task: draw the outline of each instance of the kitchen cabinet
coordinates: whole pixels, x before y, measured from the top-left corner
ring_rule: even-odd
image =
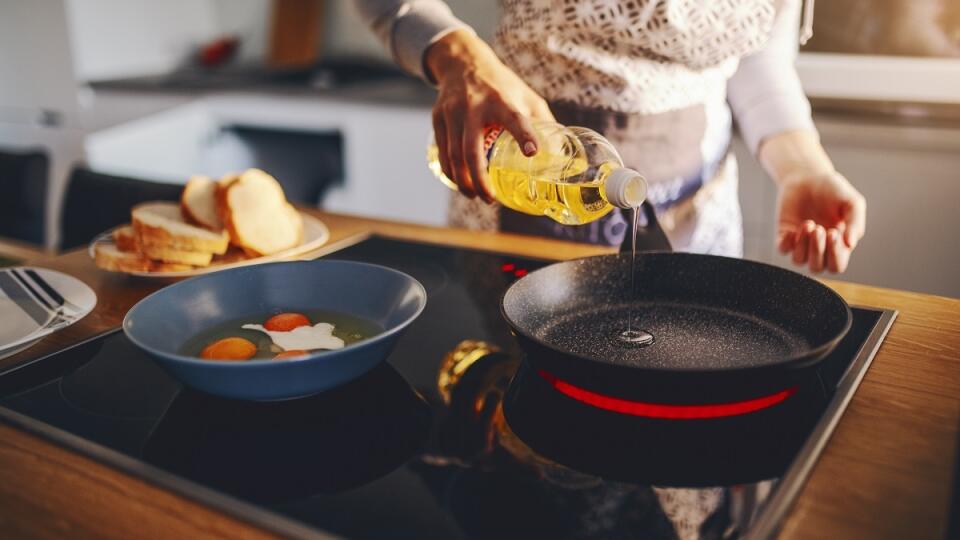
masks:
[[[89,163],[95,170],[182,184],[192,174],[220,175],[257,164],[254,150],[230,132],[230,128],[281,130],[316,134],[337,132],[343,140],[343,182],[331,187],[323,198],[322,207],[334,211],[437,225],[445,223],[449,191],[433,178],[426,167],[426,145],[432,132],[427,101],[414,104],[298,95],[294,96],[252,92],[236,92],[210,95],[163,110],[157,113],[96,131],[87,137],[86,148]]]
[[[866,197],[868,204],[867,233],[851,260],[850,267],[839,279],[955,297],[960,297],[960,242],[956,235],[960,228],[960,215],[955,211],[956,201],[960,199],[960,126],[926,126],[884,123],[863,118],[817,115],[815,119],[824,144],[836,166]],[[744,212],[745,256],[757,260],[788,266],[788,258],[777,254],[774,241],[776,188],[742,144],[735,145],[740,165],[741,200]]]

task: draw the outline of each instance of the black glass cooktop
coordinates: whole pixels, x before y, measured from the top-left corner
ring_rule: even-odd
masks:
[[[525,440],[511,429],[500,404],[509,382],[523,363],[499,312],[499,300],[511,282],[545,262],[490,253],[372,237],[326,257],[378,263],[409,273],[423,283],[429,296],[427,308],[402,339],[387,362],[349,384],[317,396],[285,402],[260,403],[226,400],[183,388],[116,331],[0,375],[0,419],[278,533],[304,537],[323,532],[350,538],[716,538],[767,536],[775,530],[859,382],[895,313],[855,307],[853,328],[832,355],[821,364],[812,397],[794,401],[801,410],[780,409],[775,436],[744,423],[687,436],[671,426],[656,433],[613,423],[609,433],[595,440],[576,434],[578,447],[567,445],[557,433]],[[617,462],[591,463],[590,446],[618,444],[619,436],[646,450]],[[535,422],[537,411],[565,411],[572,406],[557,396],[546,396],[522,422]],[[749,449],[777,459],[736,459],[751,454],[737,449]],[[479,340],[489,344],[468,343],[449,355],[463,340]],[[493,345],[503,352],[485,354]]]

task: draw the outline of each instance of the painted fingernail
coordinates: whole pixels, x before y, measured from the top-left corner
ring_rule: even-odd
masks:
[[[537,148],[536,144],[532,141],[527,141],[523,147],[523,151],[525,155],[529,156],[534,154],[537,152]]]

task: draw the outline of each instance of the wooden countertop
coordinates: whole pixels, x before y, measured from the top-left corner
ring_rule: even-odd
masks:
[[[960,426],[960,300],[824,280],[850,303],[897,309],[899,316],[781,529],[780,538],[942,538],[947,526],[953,466]],[[232,518],[12,427],[0,423],[0,530],[15,537],[48,538],[77,537],[119,538],[142,537],[175,538],[235,537],[258,538],[271,536],[251,524]],[[152,281],[99,271],[82,249],[59,256],[34,259],[29,264],[61,270],[83,280],[98,293],[98,306],[82,321],[17,355],[0,361],[0,371],[117,327],[128,309],[138,300],[162,285]],[[315,212],[329,227],[333,236],[326,250],[353,237],[373,232],[391,237],[562,260],[601,253],[604,249],[551,240],[507,234],[478,233],[388,222]]]

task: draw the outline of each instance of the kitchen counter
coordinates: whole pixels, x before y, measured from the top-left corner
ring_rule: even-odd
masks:
[[[406,74],[396,68],[367,63],[333,62],[326,65],[320,65],[313,71],[272,72],[264,69],[250,68],[207,70],[197,68],[160,75],[124,79],[93,81],[88,85],[95,91],[184,94],[194,98],[200,95],[239,93],[266,94],[278,97],[319,97],[350,102],[372,103],[384,105],[432,106],[436,96],[436,91],[419,79]]]
[[[960,422],[960,300],[824,280],[850,303],[897,309],[899,316],[782,527],[780,538],[942,538],[948,522],[951,486]],[[134,537],[186,538],[220,537],[262,538],[271,536],[250,525],[57,446],[37,436],[0,424],[0,525],[7,534],[34,538],[87,537],[125,538]],[[85,319],[18,355],[0,361],[2,371],[117,327],[128,309],[142,297],[157,289],[162,283],[103,272],[95,268],[84,249],[58,256],[35,259],[29,264],[61,270],[82,279],[98,293],[98,306]],[[476,233],[313,212],[326,222],[332,233],[331,243],[316,254],[329,251],[353,237],[374,232],[392,237],[555,259],[564,259],[602,253],[601,248],[509,234]]]

